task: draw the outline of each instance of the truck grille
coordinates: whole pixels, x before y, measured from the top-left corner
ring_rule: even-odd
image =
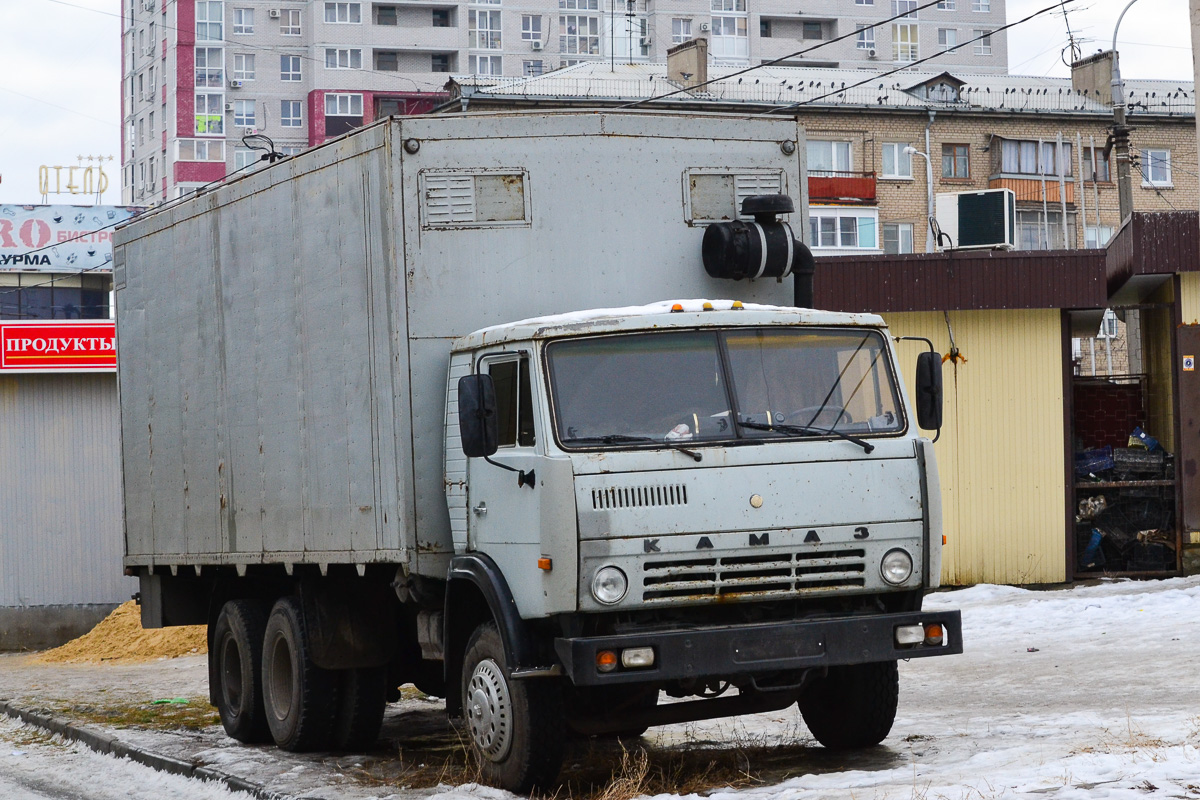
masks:
[[[656,485],[617,487],[591,490],[593,510],[601,510],[626,508],[686,505],[688,501],[686,487],[683,483],[674,485]]]
[[[865,586],[865,551],[860,548],[791,554],[787,553],[664,560],[645,563],[643,575],[643,601],[649,601],[688,597],[735,597],[741,595],[773,596],[801,594],[818,590],[858,587]]]

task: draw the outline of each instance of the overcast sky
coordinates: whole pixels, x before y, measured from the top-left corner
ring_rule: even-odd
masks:
[[[79,156],[114,156],[114,161],[104,163],[111,182],[103,201],[119,204],[120,0],[0,0],[0,203],[39,203],[38,172],[39,165],[75,165]],[[1061,57],[1067,42],[1067,22],[1086,55],[1110,45],[1116,19],[1127,0],[1077,0],[1067,3],[1067,21],[1060,12],[1046,14],[1009,31],[1009,65],[1014,74],[1067,76],[1069,72]],[[1124,77],[1193,79],[1187,0],[1138,0],[1122,22],[1118,43]],[[1012,23],[1050,4],[1049,0],[1008,0],[1007,17]],[[89,203],[85,197],[50,196],[50,202]]]

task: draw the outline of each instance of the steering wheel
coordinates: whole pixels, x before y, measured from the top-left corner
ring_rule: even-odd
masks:
[[[786,415],[784,419],[784,424],[797,425],[809,425],[814,427],[832,429],[839,423],[846,424],[854,421],[844,406],[829,404],[824,406],[811,406],[799,409]]]

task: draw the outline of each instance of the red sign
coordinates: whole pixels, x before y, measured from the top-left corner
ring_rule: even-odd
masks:
[[[38,321],[0,322],[0,374],[21,373],[97,372],[116,372],[115,325],[113,321],[81,321]]]

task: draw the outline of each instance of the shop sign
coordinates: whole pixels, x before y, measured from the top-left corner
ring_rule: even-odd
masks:
[[[140,211],[138,207],[49,205],[20,205],[2,204],[0,208],[0,271],[98,272],[106,273],[111,271],[113,257],[111,240],[114,228]]]
[[[32,321],[0,321],[0,374],[27,373],[95,372],[116,372],[115,325],[113,321],[82,321]]]

